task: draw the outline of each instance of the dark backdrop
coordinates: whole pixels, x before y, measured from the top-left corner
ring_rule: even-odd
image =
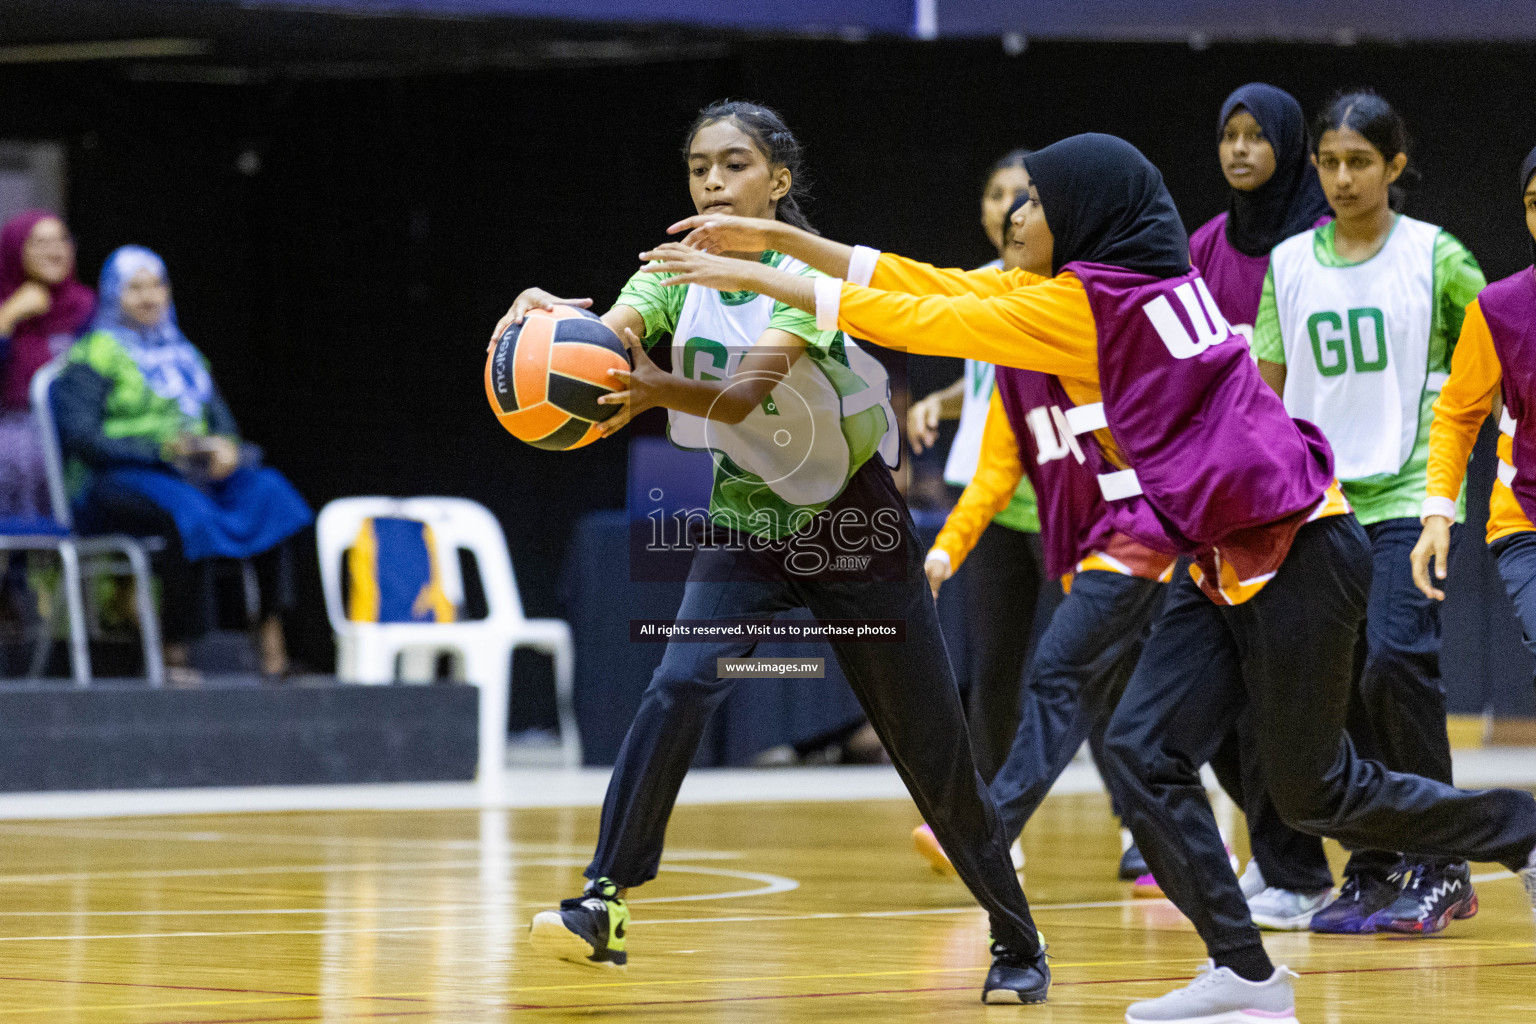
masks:
[[[530,615],[557,614],[557,570],[575,518],[585,509],[623,504],[625,450],[613,441],[570,454],[548,454],[511,441],[487,413],[480,375],[489,329],[519,288],[533,283],[607,303],[667,223],[690,212],[678,151],[681,133],[701,104],[726,95],[777,105],[805,140],[816,185],[812,215],[828,234],[951,264],[976,264],[991,256],[977,225],[979,187],[988,162],[1003,151],[1084,130],[1112,131],[1134,141],[1160,166],[1191,228],[1223,208],[1226,195],[1214,154],[1216,109],[1230,88],[1260,78],[1293,91],[1310,112],[1339,86],[1374,85],[1408,116],[1423,181],[1410,193],[1409,213],[1446,226],[1471,247],[1492,280],[1520,267],[1527,254],[1513,179],[1520,159],[1536,139],[1536,47],[1222,45],[1199,51],[1176,45],[1039,44],[1011,57],[995,42],[736,42],[717,58],[638,65],[356,80],[173,82],[120,64],[0,67],[0,137],[64,139],[70,152],[67,213],[90,281],[110,248],[132,240],[159,249],[168,260],[184,330],[207,353],[244,429],[316,504],[355,493],[459,494],[484,502],[502,517]],[[307,557],[295,652],[318,667],[332,658],[313,559]],[[918,394],[953,379],[956,364],[918,359],[910,372]]]

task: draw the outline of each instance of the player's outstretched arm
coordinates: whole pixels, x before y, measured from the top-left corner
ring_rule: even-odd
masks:
[[[669,235],[688,231],[681,244],[710,253],[778,251],[793,257],[830,276],[847,278],[853,247],[823,237],[778,220],[706,214],[683,219],[668,228]]]
[[[694,284],[721,291],[748,291],[767,296],[806,312],[815,312],[814,278],[779,270],[756,261],[717,255],[679,243],[666,243],[640,255],[647,263],[641,268],[644,273],[671,275],[662,282],[667,288]]]

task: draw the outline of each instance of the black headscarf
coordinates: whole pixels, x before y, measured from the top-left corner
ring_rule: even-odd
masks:
[[[1536,148],[1533,148],[1522,164],[1520,175],[1520,193],[1522,208],[1524,204],[1524,195],[1531,182],[1533,175],[1536,175]],[[1528,239],[1534,264],[1536,262],[1536,235]]]
[[[1275,171],[1270,179],[1253,191],[1231,190],[1225,231],[1228,241],[1239,251],[1250,256],[1266,256],[1279,242],[1312,227],[1321,217],[1331,213],[1319,181],[1310,163],[1305,119],[1301,106],[1289,93],[1265,83],[1250,83],[1235,90],[1223,103],[1218,124],[1218,142],[1224,135],[1227,122],[1238,108],[1243,108],[1256,120],[1275,154]]]
[[[1132,144],[1111,135],[1089,133],[1069,137],[1024,157],[1025,167],[1039,195],[1046,221],[1054,237],[1053,273],[1059,273],[1062,266],[1075,261],[1108,264],[1162,278],[1179,276],[1189,271],[1188,236],[1159,171]]]

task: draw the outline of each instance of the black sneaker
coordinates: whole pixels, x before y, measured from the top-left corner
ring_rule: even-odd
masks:
[[[1463,861],[1452,865],[1419,864],[1411,869],[1402,892],[1388,908],[1377,913],[1373,919],[1378,929],[1401,933],[1429,935],[1444,930],[1452,920],[1470,918],[1478,912],[1478,900],[1472,885],[1469,865]]]
[[[993,963],[984,983],[982,1001],[986,1004],[1034,1004],[1046,1001],[1051,979],[1043,937],[1040,937],[1040,952],[1032,957],[1017,953],[994,941],[991,946]]]
[[[1118,866],[1118,878],[1123,881],[1133,881],[1145,874],[1151,873],[1149,868],[1137,845],[1133,843],[1124,852]]]
[[[529,941],[539,952],[578,964],[621,969],[626,965],[625,938],[630,916],[625,900],[620,897],[620,889],[608,878],[599,878],[588,883],[581,897],[563,900],[558,911],[546,911],[536,914],[530,926]]]
[[[1337,900],[1315,913],[1310,924],[1310,932],[1326,934],[1370,934],[1377,931],[1376,915],[1391,906],[1401,892],[1401,874],[1395,873],[1385,880],[1368,872],[1345,877]]]

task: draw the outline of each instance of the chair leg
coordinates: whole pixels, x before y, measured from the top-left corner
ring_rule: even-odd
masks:
[[[39,615],[38,635],[34,643],[33,652],[28,671],[28,679],[39,679],[45,670],[51,649],[58,615],[59,601],[63,594],[55,594],[48,602],[49,613],[45,616]],[[63,586],[61,573],[60,587]]]
[[[578,722],[574,706],[574,669],[571,649],[562,645],[555,645],[551,651],[554,668],[558,719],[563,758],[566,767],[579,768],[583,762],[582,750]]]
[[[398,681],[408,683],[430,683],[434,681],[440,650],[433,648],[412,647],[402,651],[400,655],[400,667]]]
[[[63,569],[63,584],[65,592],[65,603],[69,620],[71,668],[76,686],[88,686],[91,682],[91,674],[81,571],[78,551],[73,541],[65,540],[60,543],[59,552]]]
[[[507,744],[507,729],[510,700],[511,649],[506,646],[487,646],[464,650],[467,679],[480,688],[478,738],[479,745],[477,778],[483,789],[494,790],[499,786],[505,768]]]
[[[256,572],[253,562],[249,558],[240,560],[242,589],[247,621],[248,625],[253,627],[259,624],[260,614],[260,590]]]
[[[163,687],[165,679],[162,643],[157,610],[154,604],[149,561],[142,548],[135,545],[125,547],[124,552],[130,564],[134,579],[136,607],[140,628],[146,677],[150,686],[156,688]]]
[[[368,684],[387,684],[395,682],[396,659],[399,652],[396,646],[384,643],[376,639],[371,639],[365,642],[356,642],[352,649],[352,667],[355,672],[351,681]]]

